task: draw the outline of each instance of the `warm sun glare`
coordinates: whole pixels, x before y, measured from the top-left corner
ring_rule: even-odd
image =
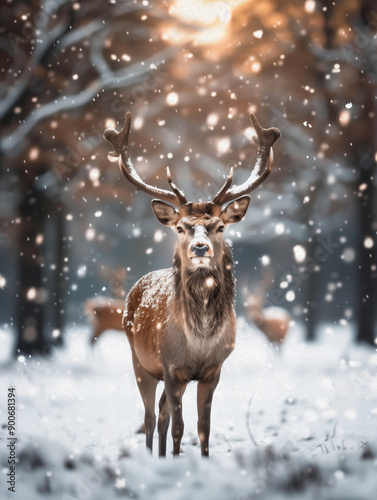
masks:
[[[174,4],[170,9],[170,14],[181,22],[191,26],[195,31],[187,32],[187,26],[178,27],[176,26],[166,29],[163,38],[175,42],[181,42],[187,40],[188,37],[197,43],[203,45],[217,43],[223,40],[227,33],[228,26],[232,18],[233,10],[239,5],[248,0],[230,0],[226,1],[214,0],[193,0],[189,2],[186,0],[176,0]]]

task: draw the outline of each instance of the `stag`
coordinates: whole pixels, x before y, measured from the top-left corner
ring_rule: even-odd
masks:
[[[273,306],[264,308],[263,304],[265,297],[256,293],[248,296],[245,305],[248,318],[264,333],[268,340],[278,348],[283,342],[288,332],[290,326],[291,318],[288,312],[282,308]]]
[[[269,291],[274,284],[273,274],[271,270],[265,270],[262,275],[262,279],[257,288],[253,293],[248,293],[247,289],[244,290],[245,298],[244,304],[248,318],[261,330],[270,342],[277,350],[280,354],[280,348],[289,330],[291,322],[291,318],[287,310],[277,306],[263,307]]]
[[[126,280],[127,273],[125,268],[112,269],[102,266],[100,272],[103,277],[109,281],[109,287],[115,298],[101,296],[88,299],[85,303],[84,308],[92,327],[92,331],[90,339],[90,343],[93,345],[103,333],[110,329],[111,330],[123,331],[122,324],[122,315],[124,308],[124,298],[126,294],[123,282]]]
[[[153,436],[156,425],[155,404],[156,387],[159,381],[165,382],[159,405],[158,429],[159,437],[159,456],[166,456],[166,439],[171,415],[172,421],[173,455],[179,455],[184,426],[182,415],[182,398],[189,381],[197,381],[198,431],[202,456],[209,456],[210,415],[213,395],[219,381],[222,365],[235,346],[236,321],[234,307],[235,285],[232,254],[223,237],[223,233],[227,226],[242,221],[250,202],[249,193],[259,186],[269,175],[273,164],[273,144],[281,136],[277,128],[262,129],[254,114],[249,115],[257,135],[258,150],[256,163],[247,181],[240,185],[232,186],[233,172],[232,167],[223,186],[211,201],[196,203],[188,202],[184,194],[175,184],[167,167],[167,175],[170,191],[146,184],[140,177],[132,164],[128,143],[132,115],[127,112],[123,128],[118,132],[112,128],[105,130],[104,137],[113,147],[108,159],[118,159],[121,172],[133,186],[153,197],[152,209],[159,222],[174,229],[178,236],[172,268],[154,271],[144,276],[133,286],[126,299],[123,317],[123,326],[131,347],[134,371],[145,410],[144,424],[146,435],[146,445],[152,452]]]
[[[122,326],[122,315],[124,308],[124,299],[117,299],[102,297],[88,299],[85,304],[85,310],[92,326],[92,331],[90,339],[90,343],[93,345],[103,333],[109,330],[123,331]]]

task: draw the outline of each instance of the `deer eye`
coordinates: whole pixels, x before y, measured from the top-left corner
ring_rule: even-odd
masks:
[[[184,233],[184,231],[182,227],[181,226],[177,226],[177,232],[180,233]]]
[[[219,226],[217,230],[217,232],[221,232],[220,233],[224,232],[225,226]]]

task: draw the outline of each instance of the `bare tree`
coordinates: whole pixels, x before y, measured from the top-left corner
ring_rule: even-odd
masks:
[[[58,0],[7,3],[0,41],[0,53],[8,62],[0,84],[2,135],[0,142],[2,191],[14,190],[19,195],[8,209],[6,236],[12,237],[17,249],[19,339],[28,324],[29,341],[16,347],[31,352],[59,337],[68,303],[71,251],[80,252],[81,246],[71,239],[72,226],[81,239],[98,205],[112,223],[103,223],[103,240],[97,234],[91,243],[104,251],[115,236],[125,253],[143,242],[127,239],[133,224],[114,199],[123,201],[130,209],[135,201],[144,218],[143,230],[154,231],[147,206],[134,199],[134,188],[124,188],[118,181],[120,173],[105,161],[106,150],[102,138],[104,129],[122,122],[125,112],[131,110],[136,119],[133,141],[141,152],[136,161],[141,177],[159,186],[166,166],[174,166],[178,184],[183,185],[189,198],[205,200],[224,180],[232,164],[236,183],[246,178],[247,160],[253,153],[252,130],[242,128],[247,113],[256,111],[262,122],[281,128],[284,137],[276,149],[279,166],[251,202],[250,217],[235,241],[259,254],[270,253],[278,290],[281,282],[289,283],[278,304],[271,293],[268,302],[292,309],[294,318],[308,323],[308,338],[313,338],[317,320],[330,311],[334,319],[344,317],[344,309],[357,310],[358,294],[343,286],[344,303],[325,309],[324,290],[333,279],[345,283],[348,272],[341,258],[343,245],[325,262],[309,267],[319,237],[357,241],[349,224],[360,214],[357,255],[360,259],[360,322],[370,320],[369,327],[359,326],[371,343],[374,318],[365,308],[374,302],[375,246],[364,245],[365,238],[374,238],[373,203],[374,120],[367,112],[375,86],[373,63],[375,18],[370,3],[350,0],[341,3],[288,1],[266,0],[262,10],[257,3],[243,2],[234,7],[224,2],[225,15],[214,10],[213,22],[223,28],[222,38],[210,44],[211,28],[180,15],[162,2],[145,5],[141,2],[105,3],[98,0],[83,3]],[[292,250],[297,243],[306,249],[307,261],[296,264]],[[287,303],[285,293],[295,291],[293,303]],[[146,265],[141,257],[138,270],[133,277]],[[120,265],[120,258],[110,265]]]
[[[1,86],[0,110],[3,130],[0,146],[3,178],[16,174],[18,181],[18,203],[14,208],[17,225],[15,248],[17,252],[17,297],[18,339],[15,352],[39,353],[60,342],[65,308],[66,264],[70,245],[65,228],[65,221],[70,199],[68,188],[74,193],[77,188],[75,179],[87,162],[96,157],[103,134],[98,125],[106,119],[105,109],[94,119],[93,103],[105,89],[131,89],[122,109],[141,96],[136,91],[142,91],[162,63],[172,55],[174,49],[163,49],[161,45],[142,61],[129,62],[126,48],[134,43],[147,44],[151,29],[136,23],[143,7],[131,2],[118,6],[96,1],[86,4],[51,0],[43,2],[35,1],[27,5],[21,4],[12,11],[11,7],[6,9],[8,24],[3,30],[0,47],[8,62],[7,72]],[[94,196],[96,192],[81,180],[81,195]],[[118,195],[121,199],[125,195],[116,188],[110,188],[111,196]],[[55,257],[47,269],[48,253]],[[113,98],[109,104],[117,106]],[[123,53],[123,64],[118,68]]]

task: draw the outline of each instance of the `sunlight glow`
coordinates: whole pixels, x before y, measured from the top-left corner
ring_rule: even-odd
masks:
[[[226,37],[228,26],[232,18],[233,10],[239,5],[246,2],[246,0],[229,0],[225,1],[219,0],[193,0],[189,2],[186,0],[176,0],[170,9],[170,14],[179,20],[193,25],[195,32],[185,33],[181,27],[170,27],[165,30],[163,38],[176,42],[182,42],[188,37],[199,44],[212,44],[220,42]],[[205,28],[197,30],[196,27]]]

